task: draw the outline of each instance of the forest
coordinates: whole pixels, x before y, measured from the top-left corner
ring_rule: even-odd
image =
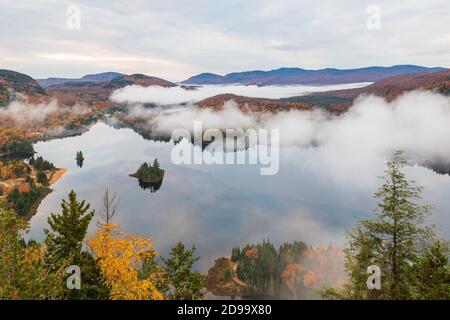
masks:
[[[424,217],[431,212],[431,207],[417,202],[423,190],[405,177],[403,170],[406,162],[398,151],[392,160],[387,162],[385,176],[381,177],[381,186],[374,196],[378,201],[378,207],[371,219],[361,220],[347,235],[348,241],[343,249],[332,245],[312,247],[300,241],[283,244],[277,248],[268,240],[231,249],[231,258],[218,259],[224,272],[216,274],[220,281],[234,281],[235,295],[250,297],[268,296],[273,298],[296,299],[387,299],[391,300],[428,299],[450,299],[449,247],[447,242],[437,237],[432,226],[426,225]],[[196,255],[196,247],[187,248],[181,241],[173,246],[168,255],[163,257],[158,254],[153,240],[128,232],[115,223],[119,196],[106,190],[102,197],[103,208],[97,213],[86,200],[80,200],[73,190],[61,201],[60,211],[49,216],[44,240],[40,242],[23,239],[29,221],[23,218],[24,208],[30,201],[16,190],[7,195],[21,206],[11,206],[7,202],[0,204],[0,299],[115,299],[146,300],[161,299],[192,300],[204,298],[211,273],[206,277],[195,270],[195,263],[201,258]],[[381,271],[382,279],[380,288],[374,289],[367,285],[369,266],[377,266]],[[80,270],[79,288],[69,285],[73,278],[66,268],[76,265]],[[93,235],[87,232],[90,225],[95,228]],[[36,195],[38,191],[32,189],[27,197]],[[93,224],[94,215],[98,221]]]
[[[0,205],[6,206],[15,210],[16,214],[22,217],[30,217],[33,213],[31,208],[36,208],[42,198],[51,191],[49,188],[49,178],[57,169],[52,163],[40,157],[31,157],[28,161],[28,165],[24,160],[14,159],[6,159],[0,162]]]
[[[230,261],[225,258],[217,259],[215,265],[209,272],[208,286],[219,295],[224,292],[232,292],[232,294],[253,297],[262,295],[274,298],[297,299],[385,299],[389,300],[432,299],[450,299],[450,283],[449,242],[436,236],[434,226],[425,224],[425,219],[431,212],[432,207],[418,203],[421,198],[422,188],[407,179],[403,171],[406,164],[402,152],[397,151],[392,160],[387,162],[385,176],[381,177],[382,184],[374,196],[379,202],[374,218],[359,221],[356,227],[347,233],[348,242],[343,249],[330,245],[326,248],[322,246],[314,248],[302,242],[284,243],[277,250],[269,240],[232,249]],[[370,275],[367,270],[372,265],[380,269],[382,277],[380,289],[369,288],[367,282]]]
[[[130,175],[130,176],[135,177],[144,182],[149,183],[154,183],[162,181],[165,171],[159,167],[161,166],[156,158],[155,159],[153,163],[153,164],[145,162],[140,166],[136,173]]]

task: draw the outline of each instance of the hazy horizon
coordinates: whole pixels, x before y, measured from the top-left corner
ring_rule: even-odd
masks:
[[[193,75],[205,72],[220,74],[251,70],[270,70],[282,67],[299,67],[307,69],[337,68],[341,69],[408,64],[432,67],[449,65],[450,57],[450,34],[447,14],[450,3],[444,0],[396,2],[384,1],[345,1],[338,4],[325,0],[310,3],[288,0],[276,2],[251,0],[222,2],[202,0],[193,3],[175,0],[160,2],[135,0],[124,5],[116,1],[60,1],[48,0],[9,2],[2,0],[0,4],[0,16],[2,45],[0,49],[0,66],[39,78],[55,77],[76,78],[86,74],[113,71],[129,74],[141,73],[175,81],[182,81]]]

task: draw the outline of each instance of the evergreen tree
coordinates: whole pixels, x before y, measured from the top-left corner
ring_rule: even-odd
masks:
[[[421,299],[436,300],[441,299],[446,300],[450,300],[450,267],[448,258],[450,253],[448,246],[448,244],[441,241],[436,241],[428,248],[427,248],[415,266],[414,297],[416,299]]]
[[[240,249],[239,246],[238,247],[234,247],[232,250],[231,259],[232,262],[235,262],[239,260],[241,255]]]
[[[155,158],[153,164],[153,169],[157,170],[160,169],[160,165],[158,160],[156,159],[158,158]]]
[[[100,272],[95,261],[89,253],[82,251],[83,247],[83,241],[86,235],[89,224],[94,215],[94,210],[89,211],[90,204],[83,201],[78,201],[76,194],[73,190],[69,193],[69,201],[63,199],[61,205],[62,213],[58,215],[53,214],[47,219],[51,229],[44,229],[46,236],[45,243],[47,246],[46,260],[50,263],[57,266],[61,264],[79,266],[81,270],[82,282],[81,290],[67,290],[66,297],[70,299],[98,299],[107,297],[108,291],[103,284],[100,276]]]
[[[375,194],[375,198],[379,199],[378,208],[375,212],[376,218],[362,220],[356,228],[348,233],[348,246],[345,250],[346,260],[346,268],[348,272],[350,282],[340,293],[332,289],[324,292],[324,297],[367,299],[408,299],[412,298],[414,282],[414,272],[427,240],[434,237],[431,227],[422,227],[425,217],[430,211],[430,207],[415,203],[420,198],[422,187],[413,186],[413,182],[407,180],[402,170],[406,162],[403,158],[401,151],[397,151],[392,161],[387,162],[386,176],[381,177],[383,184]],[[367,268],[371,265],[377,265],[381,270],[381,290],[368,290],[366,282],[368,278]]]
[[[61,287],[61,282],[63,278],[63,270],[59,270],[49,273],[50,267],[44,262],[43,255],[44,250],[38,243],[32,242],[26,244],[21,235],[28,226],[27,222],[20,218],[11,210],[0,207],[0,299],[61,299],[63,296],[63,291]]]
[[[51,229],[45,229],[46,238],[45,240],[48,250],[47,256],[51,260],[58,260],[62,258],[72,258],[79,257],[82,249],[82,242],[86,235],[87,229],[90,222],[94,215],[94,211],[89,211],[90,205],[84,201],[78,202],[76,194],[73,190],[69,194],[69,202],[63,199],[61,205],[62,213],[57,215],[52,213],[48,219],[48,223]]]
[[[44,186],[48,186],[49,182],[46,173],[42,171],[38,171],[37,176],[37,182]]]
[[[81,168],[83,166],[84,158],[82,151],[77,151],[76,156],[76,158],[77,166]]]
[[[167,280],[171,287],[171,288],[167,294],[167,298],[177,300],[198,300],[202,299],[204,294],[203,290],[203,276],[198,272],[192,271],[192,267],[195,262],[199,260],[199,257],[195,257],[195,246],[193,246],[191,250],[186,250],[183,243],[179,242],[171,249],[170,256],[168,259],[161,258],[165,265],[163,269]]]

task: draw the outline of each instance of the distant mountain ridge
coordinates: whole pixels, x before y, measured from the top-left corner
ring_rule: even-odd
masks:
[[[447,70],[446,68],[438,67],[431,68],[413,65],[396,65],[389,67],[376,66],[354,69],[340,69],[330,68],[315,70],[310,70],[299,68],[281,68],[268,71],[259,71],[261,70],[229,73],[224,76],[211,73],[204,73],[191,77],[181,83],[186,84],[199,85],[216,84],[231,84],[254,85],[266,86],[271,85],[327,85],[351,83],[364,82],[375,82],[390,77],[400,75],[416,73],[430,73],[441,72]]]
[[[80,78],[60,78],[52,77],[45,79],[36,79],[37,83],[44,88],[46,88],[54,85],[58,85],[71,82],[71,83],[76,82],[101,82],[110,81],[124,75],[124,74],[116,72],[102,72],[104,73],[92,74],[88,74]]]
[[[361,95],[374,95],[382,97],[388,101],[391,101],[403,94],[410,91],[417,90],[432,91],[443,95],[450,96],[450,69],[442,72],[425,74],[409,74],[391,77],[378,81],[368,86],[359,88],[312,93],[307,95],[282,99],[284,101],[304,103],[309,103],[336,110],[344,110],[351,106],[354,100]]]
[[[241,109],[245,109],[249,108],[253,111],[277,111],[289,109],[305,110],[309,110],[313,108],[321,108],[338,113],[346,111],[353,103],[354,99],[361,95],[374,95],[385,98],[387,101],[391,101],[404,93],[415,90],[422,90],[435,92],[443,95],[450,96],[450,70],[434,73],[408,74],[386,78],[364,87],[312,93],[305,95],[279,99],[268,99],[254,98],[225,94],[217,95],[197,102],[198,106],[204,108],[221,109],[225,102],[231,100],[235,101]]]

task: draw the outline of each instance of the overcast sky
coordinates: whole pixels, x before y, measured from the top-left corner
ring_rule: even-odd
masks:
[[[106,71],[117,71],[127,73],[143,73],[177,81],[201,72],[224,73],[256,69],[265,70],[281,67],[298,67],[313,69],[329,67],[348,68],[376,65],[412,64],[450,67],[450,0],[405,0],[401,1],[383,0],[341,0],[337,1],[321,0],[310,1],[292,0],[273,1],[259,0],[176,0],[97,1],[0,0],[0,67],[26,73],[36,78],[53,76],[66,77],[78,77],[84,74]],[[76,15],[66,12],[71,4],[80,8],[80,29],[77,28]],[[376,21],[376,12],[367,8],[375,4],[380,11],[380,29]]]

